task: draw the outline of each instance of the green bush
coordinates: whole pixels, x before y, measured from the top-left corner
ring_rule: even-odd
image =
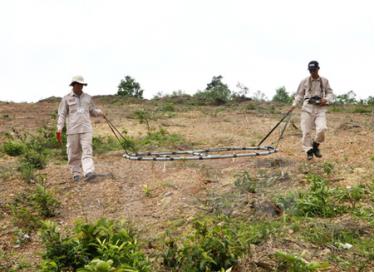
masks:
[[[332,163],[328,162],[324,162],[323,166],[323,170],[325,174],[329,175],[333,172],[334,168],[334,165]]]
[[[346,207],[339,204],[339,199],[337,193],[337,189],[332,189],[328,187],[326,180],[319,176],[314,174],[307,175],[307,179],[310,183],[310,188],[306,192],[292,193],[286,196],[280,198],[276,201],[283,209],[288,211],[288,213],[300,216],[314,217],[318,216],[323,217],[331,217],[342,213],[346,211]]]
[[[241,256],[245,253],[251,243],[256,244],[264,240],[271,231],[272,227],[270,224],[260,222],[254,223],[237,221],[232,218],[223,217],[211,218],[208,217],[195,220],[192,233],[178,240],[168,236],[165,242],[165,249],[163,255],[163,264],[173,269],[173,271],[191,272],[210,271],[220,271],[223,269],[228,269],[236,264]]]
[[[12,213],[13,221],[14,225],[25,232],[29,233],[39,228],[40,225],[43,218],[50,217],[56,215],[59,203],[54,197],[43,185],[37,184],[37,185],[34,191],[21,193],[16,196],[10,205],[10,209]]]
[[[12,215],[12,219],[13,223],[17,228],[21,229],[26,233],[30,233],[35,230],[38,229],[41,223],[40,219],[37,213],[33,208],[29,206],[22,203],[13,203],[10,207]]]
[[[42,226],[40,233],[45,249],[41,266],[41,271],[69,271],[81,268],[81,271],[103,271],[101,270],[87,270],[90,269],[99,269],[99,266],[110,269],[109,271],[140,271],[138,272],[150,271],[150,265],[148,260],[140,250],[134,234],[124,223],[104,219],[100,219],[95,224],[83,223],[76,223],[72,236],[62,237],[55,223],[49,221],[45,221]],[[104,261],[105,263],[99,261]]]
[[[25,144],[19,141],[13,140],[9,140],[3,144],[3,149],[6,154],[10,156],[18,156],[23,154],[25,150]]]
[[[118,86],[118,90],[117,95],[118,95],[126,97],[130,97],[143,98],[143,91],[141,88],[140,84],[133,79],[133,78],[129,76],[125,76],[125,80],[121,80],[120,84]]]
[[[35,178],[35,167],[29,163],[24,161],[25,162],[21,162],[18,168],[19,173],[20,172],[22,179],[28,182],[32,182]]]
[[[105,137],[101,136],[94,136],[92,140],[92,144],[94,152],[100,154],[102,154],[110,151],[119,150],[121,149],[121,147],[119,143],[115,137],[111,137],[109,136]]]
[[[358,202],[365,196],[366,190],[365,186],[363,185],[354,185],[354,186],[339,190],[339,188],[336,192],[337,197],[339,200],[346,201],[350,202],[352,210],[353,209],[355,209]]]
[[[219,76],[215,76],[213,77],[211,82],[207,84],[207,88],[203,91],[199,91],[193,96],[198,99],[198,103],[200,104],[219,105],[227,103],[230,100],[231,96],[231,91],[226,84],[222,83],[221,79],[223,78],[220,74]]]
[[[327,185],[327,181],[319,176],[310,173],[307,177],[310,183],[310,190],[304,193],[300,193],[298,197],[296,203],[296,211],[297,215],[307,216],[311,217],[318,216],[327,217],[331,217],[342,212],[343,212],[344,208],[336,205],[334,190],[330,189]]]
[[[282,103],[288,104],[291,103],[293,98],[290,96],[289,95],[285,88],[286,87],[281,87],[276,90],[276,93],[272,99],[272,101]]]
[[[29,149],[31,148],[27,149],[24,155],[23,162],[24,163],[28,164],[33,167],[37,169],[43,169],[46,167],[47,163],[47,156],[45,152],[35,149]]]
[[[182,136],[178,134],[170,133],[166,130],[160,127],[159,131],[153,132],[148,132],[146,136],[139,140],[138,144],[139,146],[158,147],[176,147],[179,145],[185,144],[187,142],[186,141]]]
[[[126,270],[124,269],[120,268],[118,269],[113,267],[113,262],[112,260],[104,261],[99,259],[95,259],[93,260],[83,268],[80,268],[76,271],[79,272],[125,272]],[[133,271],[135,270],[131,270],[132,272]],[[130,271],[130,270],[128,270],[126,271]]]
[[[43,185],[39,184],[37,184],[36,189],[32,196],[32,199],[41,216],[46,217],[51,217],[55,216],[57,212],[57,208],[58,208],[60,204],[55,198]]]
[[[137,120],[138,118],[139,123],[142,124],[146,124],[147,130],[148,131],[152,130],[151,129],[150,122],[153,118],[151,117],[153,117],[151,113],[152,112],[150,112],[146,110],[142,109],[134,112],[134,115]]]

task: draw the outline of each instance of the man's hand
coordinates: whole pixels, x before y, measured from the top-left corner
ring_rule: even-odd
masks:
[[[96,112],[97,116],[104,117],[105,116],[102,110],[101,109],[97,109]]]
[[[288,111],[288,113],[293,111],[296,107],[294,104]]]
[[[56,133],[56,138],[59,144],[62,144],[62,133],[59,129]]]
[[[320,104],[318,105],[323,106],[328,105],[327,101],[328,102],[326,99],[322,98],[321,100],[320,98]]]

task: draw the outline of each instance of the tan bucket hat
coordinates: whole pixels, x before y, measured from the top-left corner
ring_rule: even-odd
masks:
[[[81,84],[85,86],[87,86],[87,84],[84,80],[84,78],[80,75],[76,75],[75,77],[74,75],[71,81],[70,85],[71,87],[74,83],[78,83]]]

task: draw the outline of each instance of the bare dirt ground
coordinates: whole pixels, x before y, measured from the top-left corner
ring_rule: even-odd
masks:
[[[293,114],[292,122],[279,146],[280,152],[264,157],[199,161],[169,162],[142,162],[123,160],[121,151],[114,151],[95,155],[96,169],[98,173],[112,173],[112,177],[101,178],[91,183],[82,182],[73,183],[66,162],[51,159],[47,167],[39,172],[46,175],[46,185],[61,203],[58,216],[52,219],[60,225],[62,229],[69,229],[77,219],[93,221],[102,217],[117,219],[125,218],[133,223],[142,239],[151,243],[163,235],[166,229],[172,227],[177,228],[191,221],[195,215],[213,208],[207,206],[207,201],[213,202],[233,188],[235,175],[243,171],[248,171],[251,175],[264,177],[258,185],[257,193],[244,196],[243,202],[238,202],[236,207],[229,205],[223,208],[228,214],[274,218],[280,215],[269,207],[274,197],[308,187],[304,176],[310,171],[322,172],[323,165],[328,162],[334,166],[333,173],[329,178],[336,187],[345,187],[360,184],[372,185],[373,179],[373,114],[333,113],[328,114],[329,129],[326,136],[326,142],[321,147],[324,158],[307,162],[301,149],[299,123],[299,110]],[[180,107],[176,104],[173,116],[151,121],[152,128],[164,127],[168,132],[180,134],[196,147],[241,146],[253,146],[277,123],[285,109],[279,109],[276,114],[251,110],[243,110],[244,107]],[[21,179],[17,171],[17,159],[3,154],[0,158],[0,171],[11,173],[0,177],[0,248],[10,263],[28,262],[32,266],[22,271],[35,271],[43,249],[37,234],[33,234],[30,242],[20,246],[15,245],[14,228],[11,214],[6,207],[17,194],[32,186]],[[31,104],[0,103],[0,128],[1,142],[5,139],[5,133],[15,130],[20,132],[33,131],[51,121],[50,115],[57,109],[58,101],[45,101]],[[288,236],[268,239],[264,244],[253,247],[251,256],[243,260],[242,271],[270,271],[266,263],[270,254],[279,250],[285,250],[303,255],[306,260],[324,260],[326,255],[332,254],[332,249],[317,247],[300,240],[291,231]],[[126,129],[130,135],[135,137],[146,134],[146,127],[130,116],[139,107],[154,108],[153,103],[137,104],[124,104],[108,103],[104,100],[98,100],[97,104],[120,130]],[[93,119],[94,135],[111,135],[111,132],[103,119]],[[346,215],[333,219],[372,231],[372,226],[367,226],[360,220],[355,220]],[[362,271],[372,271],[374,262],[369,262]],[[253,267],[255,263],[260,264],[258,268],[264,265],[264,270],[257,270]],[[332,266],[329,271],[340,271],[338,267]],[[355,266],[346,271],[357,271]],[[373,203],[362,204],[372,207]],[[275,139],[279,130],[269,142]]]

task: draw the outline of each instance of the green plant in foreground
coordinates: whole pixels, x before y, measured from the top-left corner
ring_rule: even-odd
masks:
[[[176,240],[168,235],[165,241],[165,249],[163,255],[163,261],[164,265],[173,269],[173,271],[193,272],[206,271],[221,271],[224,269],[228,269],[236,265],[239,259],[246,251],[252,243],[257,244],[264,240],[272,230],[272,225],[268,223],[260,222],[255,223],[239,221],[225,217],[208,217],[200,219],[196,219],[193,224],[193,231],[185,237]]]
[[[126,270],[122,269],[117,269],[113,267],[113,262],[112,260],[104,261],[99,259],[95,259],[93,260],[83,268],[80,268],[76,271],[79,272],[125,272]],[[137,271],[135,270],[127,270],[128,271]]]
[[[349,201],[351,205],[351,208],[354,209],[356,208],[356,204],[363,198],[366,192],[366,189],[364,185],[356,185],[340,190],[337,190],[337,195],[338,199],[346,201]]]
[[[22,142],[14,140],[12,140],[5,142],[3,145],[3,149],[6,154],[10,156],[18,156],[24,153],[26,147],[25,146]]]
[[[275,253],[275,255],[277,262],[277,271],[294,272],[310,272],[317,271],[321,269],[325,269],[329,268],[329,264],[327,263],[308,262],[299,257],[295,256],[294,255],[279,251]]]
[[[323,170],[325,174],[329,175],[333,172],[334,166],[333,164],[329,162],[325,162],[323,165]]]
[[[47,157],[45,152],[44,151],[39,151],[35,149],[28,148],[24,154],[24,157],[22,161],[25,163],[27,163],[31,166],[37,169],[43,169],[46,167],[47,163]]]
[[[315,216],[329,217],[333,216],[342,212],[344,208],[336,205],[334,195],[334,191],[327,186],[327,182],[319,176],[312,174],[308,174],[307,178],[310,182],[310,187],[308,191],[300,194],[296,200],[295,206],[295,211],[297,215],[308,216],[312,217]]]
[[[32,199],[36,206],[39,211],[40,214],[45,217],[52,217],[56,215],[57,211],[56,211],[60,204],[55,198],[43,185],[37,183],[36,188],[36,189],[33,195],[32,194]]]
[[[94,223],[76,223],[72,236],[62,237],[56,224],[49,221],[45,221],[42,226],[40,233],[45,249],[41,266],[41,270],[46,272],[55,271],[69,271],[79,269],[94,269],[98,266],[117,269],[108,271],[132,271],[145,272],[150,271],[150,265],[147,259],[140,250],[134,234],[124,223],[105,219],[101,219]],[[94,260],[98,259],[105,262],[105,264]],[[83,271],[103,271],[101,270],[80,270]]]
[[[30,182],[34,180],[35,178],[35,170],[34,166],[27,162],[21,162],[18,168],[19,173],[20,172],[22,179],[26,181],[26,182]]]

